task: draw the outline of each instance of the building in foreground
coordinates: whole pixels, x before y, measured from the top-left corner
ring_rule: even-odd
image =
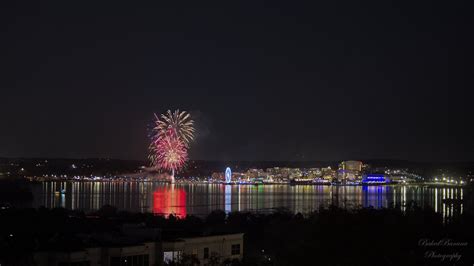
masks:
[[[38,251],[33,254],[33,264],[40,266],[44,265],[51,266],[120,266],[127,265],[140,266],[165,265],[182,261],[187,265],[190,261],[190,265],[205,265],[211,262],[218,265],[242,260],[243,256],[243,233],[237,234],[225,234],[206,236],[176,238],[167,240],[141,241],[137,234],[117,237],[110,235],[101,236],[88,244],[80,245],[60,244],[55,247]]]
[[[163,261],[166,263],[170,263],[179,261],[185,257],[192,258],[201,265],[206,265],[212,262],[214,265],[219,264],[219,265],[236,261],[241,261],[243,257],[243,233],[237,234],[220,235],[189,238],[182,238],[163,242]]]
[[[159,265],[164,265],[161,261],[161,246],[159,242],[148,242],[140,244],[133,244],[129,243],[120,245],[84,248],[73,250],[49,250],[35,253],[33,257],[34,263],[39,266],[45,265],[52,266],[67,266],[71,265],[78,266],[111,266],[134,265],[140,266]]]

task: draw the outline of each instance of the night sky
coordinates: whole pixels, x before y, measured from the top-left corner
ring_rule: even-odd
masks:
[[[154,113],[178,108],[190,111],[196,120],[198,136],[190,151],[191,159],[218,160],[316,160],[323,161],[349,159],[401,159],[421,161],[462,161],[474,159],[473,34],[472,7],[461,1],[313,1],[291,1],[194,1],[187,3],[179,1],[126,1],[95,1],[91,4],[81,1],[39,1],[25,2],[5,1],[1,2],[0,85],[0,157],[102,157],[128,159],[145,159],[147,155],[148,132]]]

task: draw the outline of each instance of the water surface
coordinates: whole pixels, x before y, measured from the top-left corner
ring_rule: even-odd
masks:
[[[344,208],[372,207],[377,208],[396,206],[404,210],[408,204],[414,203],[423,208],[430,208],[442,214],[446,219],[463,213],[463,204],[447,204],[444,199],[463,199],[464,189],[457,187],[440,188],[417,185],[406,186],[321,186],[303,185],[299,186],[279,185],[262,185],[258,186],[248,185],[194,184],[167,184],[155,182],[66,182],[46,182],[32,185],[34,197],[33,207],[43,206],[48,208],[61,207],[76,210],[90,211],[97,210],[104,205],[112,205],[121,210],[136,212],[151,212],[164,215],[173,214],[183,217],[188,214],[200,216],[204,216],[217,209],[223,210],[227,212],[238,211],[269,212],[279,208],[285,208],[293,212],[308,213],[323,207],[334,205]],[[55,193],[64,189],[65,194]]]

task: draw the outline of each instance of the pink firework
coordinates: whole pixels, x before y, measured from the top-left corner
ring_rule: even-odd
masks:
[[[153,153],[151,157],[154,165],[159,168],[171,171],[173,172],[182,168],[184,165],[188,157],[187,150],[185,143],[178,137],[176,133],[173,129],[168,129],[166,133],[155,139],[153,141],[151,149]]]

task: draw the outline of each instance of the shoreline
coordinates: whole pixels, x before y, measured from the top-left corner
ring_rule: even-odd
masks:
[[[63,182],[81,182],[88,183],[93,182],[97,183],[101,182],[102,183],[110,182],[119,183],[127,183],[131,182],[138,183],[152,183],[171,184],[180,185],[184,184],[191,185],[195,184],[198,185],[214,185],[237,186],[271,186],[276,185],[299,186],[323,186],[346,187],[356,186],[357,187],[382,186],[413,186],[436,187],[441,187],[452,188],[456,187],[461,188],[467,187],[467,184],[445,184],[429,182],[403,183],[390,183],[368,184],[357,184],[325,183],[302,182],[300,183],[280,182],[262,183],[231,183],[219,182],[197,181],[181,181],[179,180],[174,183],[171,183],[167,181],[153,180],[140,180],[134,179],[126,180],[122,179],[92,180],[77,179],[79,180],[69,179],[65,179],[31,180],[30,178],[29,182],[34,183]]]

